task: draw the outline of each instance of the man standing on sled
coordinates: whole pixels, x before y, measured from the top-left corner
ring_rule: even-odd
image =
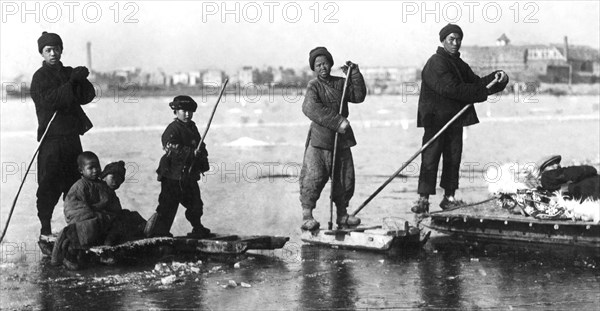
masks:
[[[439,36],[442,47],[438,47],[436,53],[430,57],[422,72],[422,81],[418,106],[417,127],[424,127],[423,145],[428,141],[465,106],[473,103],[486,101],[488,95],[502,91],[508,83],[508,77],[504,71],[496,71],[484,77],[480,77],[473,73],[469,65],[461,59],[459,51],[463,37],[462,29],[458,26],[453,24],[449,24],[441,29]],[[436,194],[436,183],[439,161],[443,156],[443,165],[440,185],[445,191],[444,197],[440,204],[441,209],[448,209],[460,206],[463,202],[455,199],[454,195],[458,185],[463,142],[463,127],[479,123],[474,107],[471,107],[462,115],[426,149],[422,153],[418,188],[419,198],[411,209],[415,213],[429,213],[429,194]],[[488,89],[487,85],[497,77],[499,81]]]

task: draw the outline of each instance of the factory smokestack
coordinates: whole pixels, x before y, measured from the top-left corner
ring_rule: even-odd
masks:
[[[90,73],[90,74],[93,73],[92,64],[91,47],[91,42],[87,42],[86,46],[87,48],[87,66]]]
[[[569,87],[570,87],[572,83],[572,79],[573,73],[572,65],[569,61],[569,50],[568,37],[566,36],[564,36],[564,53],[565,59],[567,63],[569,68],[568,83]]]
[[[564,36],[564,45],[565,57],[568,62],[569,59],[569,52],[568,37],[566,36]]]

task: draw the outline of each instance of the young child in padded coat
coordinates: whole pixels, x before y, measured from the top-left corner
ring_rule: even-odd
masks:
[[[109,187],[101,178],[102,172],[98,158],[93,152],[86,151],[79,155],[77,160],[81,177],[70,189],[64,201],[64,213],[67,224],[72,224],[77,223],[79,227],[85,224],[86,229],[77,231],[85,232],[85,236],[79,236],[83,246],[90,246],[103,244],[105,236],[114,220],[122,209],[120,201],[114,190]]]
[[[92,152],[86,151],[79,155],[78,159],[79,167],[82,177],[72,186],[65,199],[64,208],[65,217],[68,225],[60,232],[52,252],[52,264],[57,265],[61,263],[70,269],[78,269],[81,264],[81,258],[82,251],[89,247],[99,245],[113,245],[142,237],[146,221],[136,212],[122,209],[120,201],[115,192],[125,180],[126,169],[123,161],[109,163],[101,172],[98,157]]]
[[[120,202],[114,190],[109,187],[101,178],[102,171],[97,155],[89,151],[84,151],[77,157],[77,161],[81,178],[70,188],[64,202],[64,213],[67,226],[59,234],[53,248],[51,264],[56,265],[64,264],[69,269],[78,269],[81,262],[81,255],[86,248],[93,246],[105,244],[105,240],[114,223],[122,209]]]
[[[300,177],[300,199],[302,207],[302,222],[301,229],[312,231],[318,229],[321,225],[313,218],[313,211],[324,187],[330,178],[333,165],[332,161],[336,134],[338,133],[338,139],[333,187],[332,199],[336,206],[336,222],[339,227],[351,227],[360,225],[360,218],[348,214],[347,208],[354,193],[355,181],[354,163],[351,148],[356,145],[356,140],[348,119],[349,113],[348,102],[357,103],[362,103],[366,96],[366,85],[357,65],[348,61],[342,70],[347,70],[352,67],[351,74],[347,81],[341,77],[331,76],[331,70],[334,63],[332,55],[325,47],[317,47],[309,52],[309,66],[317,74],[316,78],[309,81],[302,108],[303,113],[311,120]],[[342,100],[344,83],[348,83],[346,97]],[[343,104],[342,114],[339,113],[341,104]]]
[[[187,236],[195,238],[202,238],[210,236],[210,230],[202,225],[201,220],[203,213],[203,204],[198,183],[200,174],[209,170],[208,153],[204,143],[198,148],[201,138],[198,130],[192,118],[193,114],[197,108],[197,104],[191,97],[184,95],[176,96],[169,105],[176,117],[168,126],[162,135],[162,143],[165,153],[162,157],[157,171],[158,179],[161,183],[161,191],[158,199],[159,203],[155,213],[149,220],[144,233],[147,237],[160,236],[171,236],[170,230],[179,205],[182,204],[186,209],[185,216],[194,229]]]

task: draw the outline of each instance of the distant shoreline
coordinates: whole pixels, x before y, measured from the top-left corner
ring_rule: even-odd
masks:
[[[139,97],[171,97],[183,94],[194,96],[218,96],[219,89],[214,87],[206,88],[195,86],[178,86],[165,88],[161,87],[117,88],[104,86],[100,86],[102,94],[113,94],[117,91],[120,96]],[[292,97],[303,96],[306,89],[305,87],[290,85],[286,86],[276,85],[268,87],[263,85],[255,85],[245,88],[228,87],[224,94],[236,94],[241,97],[251,97],[272,95],[275,96],[287,96]],[[557,84],[540,83],[537,87],[535,94],[544,94],[558,96],[600,96],[600,83],[586,84]],[[415,92],[412,88],[410,93],[403,94],[402,89],[397,87],[386,90],[376,90],[368,88],[368,93],[370,96],[377,95],[407,95],[418,96],[418,92]],[[30,98],[29,88],[16,89],[4,88],[2,97],[13,98],[23,97],[24,98]],[[513,93],[509,83],[504,93]],[[531,91],[521,91],[524,93],[531,93]]]

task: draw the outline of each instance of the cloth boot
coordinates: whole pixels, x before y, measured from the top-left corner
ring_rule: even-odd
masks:
[[[361,219],[355,216],[349,215],[348,215],[347,211],[347,207],[342,207],[336,206],[337,212],[337,219],[336,224],[337,222],[338,227],[343,228],[355,227],[361,224]]]
[[[313,209],[313,207],[305,206],[304,205],[302,211],[303,219],[303,223],[301,227],[302,230],[306,230],[310,231],[317,230],[320,226],[320,225],[314,218],[312,213]]]
[[[192,231],[191,232],[187,234],[187,237],[198,239],[200,239],[214,237],[215,235],[211,233],[210,229],[207,228],[203,226],[200,220],[196,221],[198,222],[194,222]]]
[[[144,235],[146,238],[157,237],[174,237],[166,228],[164,217],[160,213],[155,213],[148,220],[144,229]]]

